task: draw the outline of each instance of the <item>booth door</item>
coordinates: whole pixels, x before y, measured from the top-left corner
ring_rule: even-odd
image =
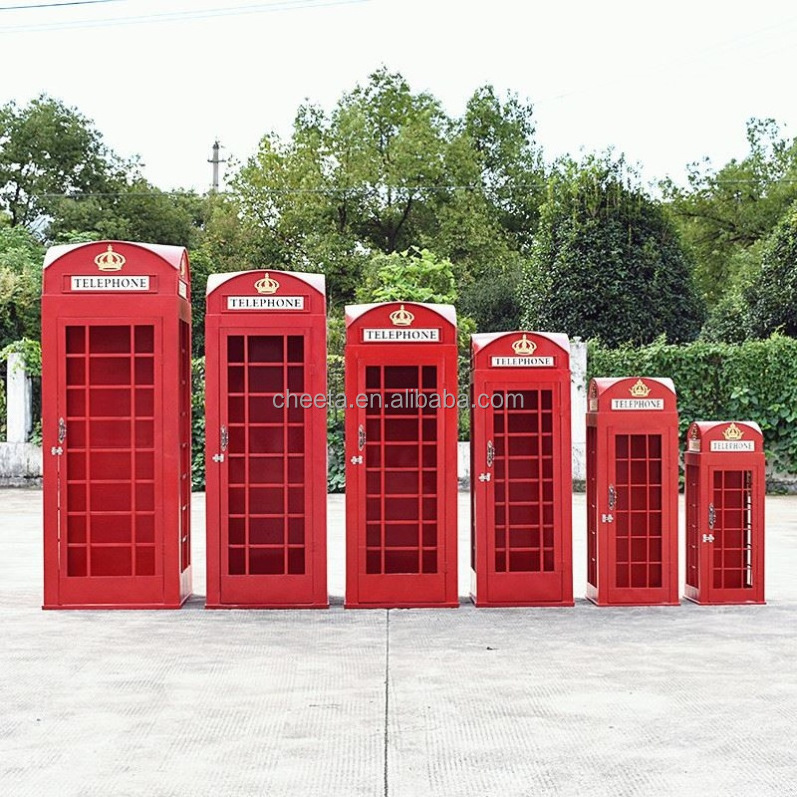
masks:
[[[754,585],[754,558],[760,554],[754,550],[753,533],[753,521],[756,516],[755,493],[753,486],[754,473],[749,469],[732,469],[710,468],[708,473],[710,502],[700,526],[703,531],[699,536],[699,544],[704,548],[701,552],[707,560],[706,583],[708,602],[743,602],[753,599]]]
[[[58,404],[59,452],[58,485],[60,556],[59,579],[60,603],[76,605],[146,605],[163,603],[163,529],[159,511],[160,455],[158,442],[163,436],[161,363],[162,320],[138,317],[107,320],[61,320],[58,335]]]
[[[445,439],[444,410],[437,405],[445,386],[442,360],[414,353],[410,364],[400,364],[394,356],[392,364],[385,364],[385,352],[377,356],[363,357],[358,362],[357,450],[362,464],[348,463],[347,484],[357,491],[358,591],[360,603],[435,604],[445,601],[445,569],[448,552],[445,546],[445,524],[448,513],[457,509],[443,506],[445,477],[455,478],[454,474],[445,474],[445,447],[453,442]],[[453,552],[452,567],[456,567],[456,552]]]
[[[607,495],[598,497],[601,525],[608,529],[609,602],[618,603],[656,599],[656,593],[666,593],[669,576],[668,568],[676,564],[669,562],[667,535],[676,533],[675,519],[668,517],[666,497],[674,485],[664,484],[668,479],[664,469],[668,454],[667,441],[660,431],[636,428],[609,428],[607,442],[608,486]]]
[[[305,362],[306,334],[303,330],[268,332],[241,329],[220,331],[219,374],[207,376],[218,381],[220,419],[210,419],[206,435],[219,435],[218,448],[225,458],[219,464],[220,482],[218,514],[221,603],[227,604],[270,605],[313,602],[310,514],[313,489],[319,490],[325,498],[326,485],[310,485],[310,460],[305,451],[310,434],[312,409],[301,407],[300,399],[310,391],[309,365]]]
[[[488,602],[541,603],[558,603],[564,599],[563,560],[563,534],[561,508],[570,497],[561,493],[562,456],[570,456],[562,448],[561,423],[561,386],[553,383],[535,385],[502,383],[498,386],[487,384],[485,392],[491,406],[484,411],[485,452],[476,452],[476,461],[487,464],[486,473],[490,480],[477,481],[477,489],[486,490],[487,554],[487,598]]]

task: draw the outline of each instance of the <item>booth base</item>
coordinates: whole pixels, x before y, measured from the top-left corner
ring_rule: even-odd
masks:
[[[479,600],[475,595],[470,594],[470,599],[474,606],[478,608],[566,608],[575,606],[575,601],[550,601],[546,602],[542,601],[522,601],[498,602]]]
[[[587,600],[596,606],[601,607],[643,607],[672,606],[681,606],[680,600],[676,601],[640,601],[618,602],[608,602],[589,595],[585,595]]]
[[[722,600],[702,600],[698,598],[687,595],[683,597],[689,602],[697,605],[708,606],[712,606],[759,605],[761,606],[766,605],[766,601],[760,600],[750,600],[746,601],[740,600],[730,600],[726,601]]]
[[[228,603],[212,604],[206,603],[204,608],[208,610],[233,610],[237,609],[254,610],[304,610],[329,609],[330,605],[327,601],[326,603],[310,603],[306,604],[296,603],[238,603],[226,604]]]
[[[344,608],[347,609],[430,609],[438,608],[442,609],[449,608],[459,608],[459,601],[448,603],[410,603],[394,602],[372,603],[352,603],[344,602]]]
[[[56,604],[55,605],[45,604],[41,605],[43,610],[173,610],[182,608],[192,595],[186,595],[179,603],[167,604],[148,604],[144,603],[118,604],[92,604],[88,603],[72,604]]]

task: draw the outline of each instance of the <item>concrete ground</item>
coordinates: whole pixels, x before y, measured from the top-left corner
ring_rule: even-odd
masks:
[[[797,497],[767,498],[767,606],[600,609],[580,600],[570,609],[476,609],[464,601],[458,610],[344,610],[339,603],[343,590],[343,504],[341,496],[330,496],[330,589],[335,605],[328,611],[204,611],[203,495],[194,497],[195,598],[180,612],[41,611],[41,492],[0,489],[0,795],[274,795],[452,797],[459,795],[797,795]],[[575,594],[584,594],[584,496],[574,495]],[[467,591],[468,502],[460,495],[460,592]]]

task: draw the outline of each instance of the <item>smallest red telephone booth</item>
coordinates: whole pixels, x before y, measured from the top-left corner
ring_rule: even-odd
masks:
[[[472,538],[471,557],[471,596],[476,606],[572,606],[571,424],[569,341],[565,335],[533,332],[507,332],[472,336],[471,459]]]
[[[678,605],[678,417],[674,387],[671,379],[633,378],[592,379],[588,392],[587,441],[587,598],[599,605]]]
[[[686,530],[686,575],[685,598],[700,604],[764,604],[764,522],[765,462],[762,432],[755,422],[725,422],[692,423],[687,434],[685,499],[687,507]]]

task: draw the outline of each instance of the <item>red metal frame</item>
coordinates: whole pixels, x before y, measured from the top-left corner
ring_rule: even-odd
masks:
[[[587,424],[587,598],[599,605],[678,605],[678,418],[675,392],[671,379],[634,378],[593,379],[589,385]]]
[[[472,514],[471,519],[471,597],[476,606],[572,606],[572,509],[571,420],[569,342],[565,335],[531,332],[507,332],[472,336],[471,467]]]
[[[207,293],[206,346],[207,608],[324,608],[328,607],[326,560],[326,320],[324,276],[269,270],[210,276]]]
[[[457,365],[456,318],[453,306],[393,302],[346,307],[347,337],[345,359],[346,423],[346,527],[347,565],[345,606],[349,608],[404,607],[458,607],[457,574]]]
[[[723,422],[692,423],[688,432],[685,456],[686,478],[686,569],[685,598],[700,604],[764,604],[764,537],[765,461],[762,430],[754,422]]]
[[[189,264],[185,248],[106,241],[50,248],[45,259],[42,304],[42,398],[44,469],[44,608],[179,608],[191,593],[190,533],[191,449],[191,321]]]

